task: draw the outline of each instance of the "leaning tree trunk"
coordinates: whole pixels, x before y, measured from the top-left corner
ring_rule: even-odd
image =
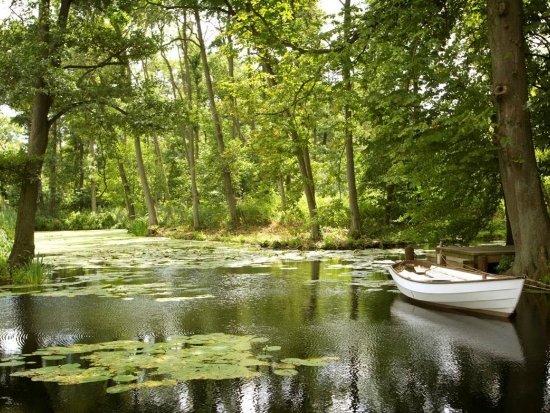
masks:
[[[192,204],[193,216],[193,226],[194,230],[200,229],[200,201],[197,182],[197,175],[196,160],[198,157],[198,137],[199,133],[197,124],[194,122],[187,125],[185,129],[188,144],[186,152],[189,170],[191,185]],[[183,55],[183,59],[180,55],[180,67],[184,75],[184,87],[187,106],[189,113],[193,113],[194,109],[193,98],[192,71],[190,64],[189,53],[189,40],[187,34],[187,15],[184,13],[184,23],[183,34],[181,44]]]
[[[347,93],[347,98],[344,107],[344,129],[345,141],[346,163],[346,171],[348,187],[348,192],[349,208],[351,217],[350,224],[350,236],[353,238],[359,238],[361,234],[361,221],[358,203],[354,159],[353,137],[351,125],[352,121],[352,115],[351,106],[348,100],[351,100],[351,95],[353,88],[351,77],[351,69],[352,63],[348,55],[343,57],[342,74],[344,88]],[[351,22],[351,0],[346,0],[344,6],[344,35],[347,40],[349,38],[349,34]]]
[[[131,188],[128,180],[123,161],[119,158],[117,161],[119,173],[120,178],[123,189],[125,202],[128,214],[128,220],[134,220],[136,215],[135,210]]]
[[[318,212],[316,202],[314,179],[311,167],[311,161],[309,155],[309,151],[306,143],[301,143],[298,133],[295,127],[292,127],[291,134],[292,141],[295,149],[294,150],[298,163],[304,191],[308,208],[310,223],[310,236],[313,241],[319,241],[321,238],[321,231],[318,216]]]
[[[30,158],[26,165],[21,185],[16,224],[14,241],[8,261],[10,268],[18,268],[30,262],[34,254],[34,231],[38,197],[41,183],[40,179],[43,163],[43,158],[47,147],[49,131],[51,125],[48,118],[49,111],[53,103],[53,96],[47,93],[46,72],[37,75],[34,85],[35,90],[32,105],[30,130],[28,148],[28,154]],[[50,38],[50,0],[41,0],[38,5],[38,16],[36,45],[39,55],[46,65],[59,66],[59,61],[53,56],[54,52],[58,52],[61,46],[57,41]],[[67,22],[71,0],[62,0],[59,7],[58,25],[61,30],[65,29]]]
[[[225,155],[225,146],[221,119],[217,108],[207,55],[201,27],[199,10],[195,9],[195,17],[197,28],[197,34],[199,42],[200,52],[210,109],[213,122],[218,151],[220,158],[222,179],[225,197],[230,219],[230,225],[233,227],[238,224],[238,216],[236,204],[236,200],[229,165]]]
[[[53,102],[52,97],[40,91],[40,87],[37,87],[37,91],[34,96],[29,140],[28,153],[31,158],[27,163],[22,181],[17,214],[14,242],[9,258],[9,268],[17,268],[23,266],[32,260],[34,253],[34,230],[40,184],[40,178],[44,155],[47,147],[50,125],[48,119],[49,110]],[[45,83],[41,81],[37,86],[41,84],[44,88]]]
[[[525,56],[525,44],[522,32],[522,0],[488,0],[488,16],[489,40],[492,61],[493,93],[497,115],[495,139],[499,150],[499,166],[504,194],[516,251],[512,272],[516,274],[524,274],[534,278],[540,278],[548,273],[548,267],[550,252],[550,219],[546,209],[540,178],[538,174],[527,107],[528,97],[528,87]]]
[[[144,195],[144,199],[148,214],[148,223],[150,226],[154,226],[158,225],[158,221],[153,197],[152,196],[146,173],[141,147],[139,136],[134,136],[134,143],[137,167],[140,180]]]

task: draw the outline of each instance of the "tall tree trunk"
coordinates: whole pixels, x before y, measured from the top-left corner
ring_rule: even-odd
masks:
[[[171,201],[171,195],[169,186],[163,162],[163,157],[158,137],[155,133],[153,136],[153,141],[156,160],[158,164],[161,181],[163,187],[164,197],[166,201]]]
[[[153,137],[154,150],[162,185],[163,188],[164,198],[166,205],[167,220],[170,221],[172,220],[172,215],[173,215],[171,203],[171,195],[169,186],[164,166],[164,163],[161,149],[157,134],[154,134]]]
[[[131,192],[131,188],[128,180],[124,165],[120,157],[117,161],[119,173],[123,189],[125,201],[126,206],[129,220],[135,220],[135,209],[133,201],[133,197]]]
[[[342,71],[344,87],[348,95],[344,107],[344,126],[346,161],[346,172],[348,187],[348,197],[350,214],[351,218],[350,223],[350,236],[353,238],[359,238],[361,234],[361,219],[358,204],[354,160],[354,153],[352,127],[352,111],[349,103],[353,87],[351,77],[351,62],[349,56],[344,53]],[[351,0],[345,0],[344,7],[344,35],[345,39],[349,39],[351,22]]]
[[[89,145],[89,153],[91,160],[91,172],[89,176],[90,178],[91,210],[92,214],[97,212],[97,186],[95,178],[96,161],[95,160],[95,148],[92,140]]]
[[[230,220],[230,225],[233,227],[238,224],[238,216],[236,204],[236,200],[229,165],[225,155],[225,146],[221,119],[217,109],[212,81],[206,51],[204,40],[201,27],[199,10],[195,8],[195,17],[200,50],[201,59],[211,114],[214,126],[214,130],[220,159],[222,180],[223,184],[225,198],[228,209]]]
[[[134,144],[138,173],[144,195],[144,199],[148,214],[148,223],[150,226],[154,226],[158,225],[158,221],[153,197],[150,190],[142,154],[141,145],[139,136],[134,136]]]
[[[392,212],[395,200],[395,195],[396,185],[391,183],[386,185],[386,204],[384,210],[384,224],[388,226],[391,224],[392,216]]]
[[[312,240],[317,241],[321,239],[321,231],[318,219],[318,213],[316,203],[314,180],[312,172],[307,142],[302,142],[295,124],[292,114],[289,109],[284,109],[283,114],[289,123],[290,129],[290,136],[294,149],[294,153],[298,163],[303,186],[304,193],[308,207],[308,211],[310,220],[310,235]],[[271,75],[268,80],[270,86],[274,87],[277,83],[275,76],[275,72],[268,56],[264,56],[262,60],[263,71]]]
[[[279,191],[281,202],[281,209],[284,213],[287,209],[287,204],[285,186],[285,180],[283,175],[281,175],[278,181]]]
[[[233,91],[232,91],[229,98],[230,102],[231,117],[232,123],[232,138],[238,138],[244,142],[244,138],[241,132],[241,126],[239,117],[237,113],[237,99]],[[233,41],[230,35],[227,39],[229,45],[228,68],[228,73],[230,80],[233,85],[235,84],[234,61],[234,56]]]
[[[28,147],[28,153],[31,158],[25,168],[25,176],[21,183],[20,195],[17,214],[14,242],[8,261],[11,269],[20,267],[31,261],[34,254],[34,231],[37,206],[40,184],[40,179],[43,163],[43,157],[47,148],[50,125],[48,117],[49,111],[53,103],[53,96],[47,93],[48,88],[45,78],[46,72],[38,75],[33,85],[35,89],[31,112],[31,122]],[[60,47],[56,40],[52,40],[49,35],[50,27],[50,0],[41,0],[38,5],[37,36],[36,42],[39,47],[40,56],[46,64],[55,66],[59,65],[53,55]],[[57,25],[62,31],[66,27],[71,0],[61,0]]]
[[[193,229],[197,231],[200,227],[200,209],[199,194],[197,185],[196,170],[196,160],[198,159],[199,147],[199,128],[197,123],[192,123],[186,128],[188,140],[187,157],[191,183],[192,202],[193,210]],[[194,109],[192,73],[189,57],[189,41],[186,28],[187,24],[187,16],[184,15],[185,28],[184,28],[182,45],[185,88],[185,93],[188,104],[189,113],[193,113]],[[196,94],[198,98],[198,89]]]
[[[534,278],[540,278],[548,273],[548,267],[550,252],[550,220],[544,201],[540,178],[538,174],[527,107],[528,97],[528,87],[525,56],[525,44],[522,32],[522,0],[488,0],[489,45],[491,50],[493,91],[497,116],[495,139],[499,150],[499,165],[503,189],[516,251],[512,272],[516,274],[524,274]]]
[[[189,63],[187,29],[187,15],[184,13],[184,25],[183,30],[178,24],[178,30],[181,40],[181,48],[183,52],[183,57],[179,53],[179,65],[181,74],[184,80],[184,93],[182,93],[176,82],[170,62],[164,53],[160,52],[167,67],[173,95],[174,99],[185,103],[186,107],[188,113],[193,113],[193,93],[191,71]],[[195,132],[194,125],[190,122],[181,122],[180,129],[189,171],[189,175],[191,187],[192,208],[193,222],[193,229],[197,231],[200,227],[200,213],[199,209],[200,205],[196,179]]]
[[[57,191],[57,166],[58,162],[57,149],[57,145],[59,140],[58,131],[58,127],[57,123],[54,123],[52,129],[51,143],[50,146],[51,150],[50,155],[48,160],[49,178],[49,201],[48,212],[51,217],[56,217],[58,208],[57,199],[58,198]]]
[[[79,211],[82,211],[84,208],[84,175],[85,177],[84,170],[84,147],[83,143],[80,139],[77,144],[78,152],[78,158],[77,162],[78,166],[78,171],[76,187],[78,189],[76,190],[78,197],[78,203]]]
[[[39,81],[36,86],[38,91],[34,95],[32,110],[31,128],[29,139],[28,154],[34,158],[29,160],[25,168],[25,175],[21,183],[21,188],[17,214],[14,242],[9,258],[9,264],[11,268],[18,268],[31,261],[34,254],[34,228],[40,184],[40,176],[43,162],[43,158],[48,142],[49,127],[48,114],[53,101],[52,97],[40,91],[40,85],[45,88],[45,82]]]
[[[291,131],[292,140],[295,148],[295,153],[298,163],[302,179],[304,193],[308,207],[310,223],[310,233],[312,241],[317,241],[321,239],[321,233],[316,202],[314,180],[311,168],[311,163],[307,143],[300,141],[297,130],[293,127]]]

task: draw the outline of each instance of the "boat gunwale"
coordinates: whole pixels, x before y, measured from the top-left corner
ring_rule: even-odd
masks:
[[[422,284],[449,284],[453,285],[485,282],[506,281],[521,280],[521,279],[525,280],[526,276],[513,276],[493,274],[474,269],[470,269],[451,266],[444,266],[432,263],[426,260],[402,260],[391,265],[390,267],[397,276],[407,281]],[[406,264],[419,265],[431,270],[432,266],[447,269],[462,271],[468,273],[491,278],[481,278],[478,280],[458,280],[454,281],[448,280],[427,280],[423,281],[410,279],[400,274],[396,267],[400,265],[407,265]]]

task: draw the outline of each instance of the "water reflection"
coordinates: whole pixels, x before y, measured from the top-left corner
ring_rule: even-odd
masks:
[[[435,337],[450,348],[460,345],[477,354],[481,353],[492,357],[496,357],[520,364],[524,363],[524,357],[523,350],[513,323],[507,320],[498,320],[478,317],[451,312],[426,308],[407,302],[405,298],[400,297],[393,302],[391,309],[392,316],[410,327],[410,331],[423,337]]]
[[[109,243],[109,254],[117,254],[120,276],[132,276],[132,282],[151,283],[161,281],[174,286],[186,284],[203,288],[215,298],[182,302],[158,302],[146,295],[136,295],[131,301],[90,295],[71,298],[22,296],[0,298],[0,349],[2,356],[31,351],[46,345],[109,341],[116,339],[139,339],[149,342],[160,342],[173,335],[221,332],[267,336],[273,344],[282,346],[280,357],[307,357],[334,355],[341,359],[321,368],[300,368],[297,377],[280,377],[269,374],[251,380],[193,381],[156,389],[144,389],[107,396],[104,383],[69,386],[33,382],[27,379],[9,377],[10,368],[0,368],[0,411],[12,412],[296,412],[541,411],[550,409],[549,315],[550,301],[546,295],[524,294],[518,306],[518,317],[512,322],[486,319],[418,307],[402,299],[381,269],[387,253],[383,251],[310,253],[302,252],[269,252],[264,256],[257,251],[232,250],[220,244],[208,247],[171,241],[166,245],[154,239],[154,252],[167,251],[171,261],[158,266],[159,258],[149,254],[139,262],[139,268],[121,266],[133,260],[130,253],[111,251],[115,242]],[[89,283],[98,282],[110,269],[96,262]],[[59,275],[66,281],[85,274],[81,269]],[[63,255],[56,255],[56,261],[62,263]],[[138,251],[148,249],[144,243]]]

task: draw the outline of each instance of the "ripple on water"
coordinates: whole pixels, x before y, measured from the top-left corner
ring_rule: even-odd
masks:
[[[21,328],[9,328],[0,330],[0,349],[3,356],[7,356],[15,354],[21,354],[23,347],[28,335],[23,332]]]

